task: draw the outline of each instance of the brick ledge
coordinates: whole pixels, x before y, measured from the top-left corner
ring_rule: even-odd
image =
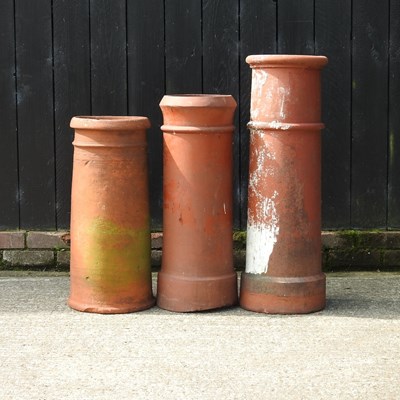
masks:
[[[324,271],[351,270],[391,270],[400,268],[400,231],[369,231],[348,230],[344,231],[322,231],[322,262]],[[68,231],[0,231],[0,269],[38,269],[69,270],[70,236]],[[243,270],[245,265],[246,232],[235,232],[233,236],[234,250],[234,264],[236,269]],[[152,268],[157,269],[161,266],[162,248],[162,233],[158,232],[151,235],[152,253]]]

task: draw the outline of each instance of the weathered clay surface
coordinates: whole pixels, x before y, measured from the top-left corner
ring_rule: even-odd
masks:
[[[142,117],[74,117],[71,122],[71,127],[75,128],[71,221],[71,288],[69,304],[72,308],[82,311],[101,313],[120,313],[136,311],[150,307],[154,304],[151,287],[149,214],[146,149],[146,130],[149,126],[149,119]]]
[[[242,307],[256,311],[274,313],[305,313],[323,308],[325,303],[325,278],[321,271],[320,180],[320,131],[323,126],[320,122],[320,70],[327,61],[326,57],[273,55],[269,56],[248,56],[247,61],[253,70],[252,77],[250,136],[250,151],[246,269],[242,277],[241,300]]]
[[[233,115],[237,104],[231,96],[205,95],[189,95],[187,96],[165,96],[160,104],[164,118],[163,132],[164,142],[164,163],[163,254],[161,271],[158,278],[158,291],[157,302],[160,307],[174,311],[197,311],[229,306],[237,303],[237,281],[233,266],[232,215],[232,151]]]

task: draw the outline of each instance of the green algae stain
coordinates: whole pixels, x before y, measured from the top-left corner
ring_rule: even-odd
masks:
[[[92,222],[87,231],[89,240],[85,249],[85,263],[88,267],[88,272],[84,280],[109,287],[117,287],[121,290],[128,288],[136,282],[145,281],[151,277],[150,266],[150,234],[149,229],[132,229],[119,226],[112,222],[98,218]]]
[[[233,238],[234,248],[237,249],[245,249],[246,247],[246,242],[247,236],[245,231],[234,231],[233,234]]]
[[[360,238],[361,234],[360,231],[354,230],[344,230],[338,232],[339,237],[344,240],[348,242],[351,246],[351,248],[359,247],[360,243]]]

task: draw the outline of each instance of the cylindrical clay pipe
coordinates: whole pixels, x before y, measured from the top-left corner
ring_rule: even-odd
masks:
[[[325,307],[325,276],[321,271],[321,198],[320,189],[321,167],[320,132],[322,128],[320,98],[320,71],[327,61],[325,56],[270,55],[248,56],[246,60],[252,69],[251,119],[248,125],[250,132],[250,152],[246,267],[242,277],[240,303],[243,308],[254,311],[269,313],[309,313]]]
[[[151,283],[149,210],[146,144],[146,130],[150,125],[146,117],[74,117],[71,122],[71,127],[75,129],[71,219],[71,282],[69,302],[70,307],[80,311],[100,313],[123,313],[141,310],[151,307],[155,301],[152,295]]]
[[[161,272],[159,274],[157,300],[159,306],[168,310],[182,312],[205,310],[229,306],[237,303],[237,278],[233,267],[232,240],[232,153],[233,117],[237,102],[230,96],[218,95],[183,95],[181,96],[164,96],[160,104],[163,113],[164,163],[163,252]]]

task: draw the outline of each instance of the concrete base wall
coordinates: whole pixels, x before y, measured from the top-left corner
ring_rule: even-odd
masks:
[[[321,247],[323,269],[327,271],[350,270],[392,270],[400,268],[400,231],[331,231],[322,233],[322,249]],[[30,231],[2,231],[0,235],[0,270],[9,270],[31,269],[38,270],[68,270],[70,254],[70,233],[65,231],[48,232]],[[236,270],[243,270],[245,266],[246,232],[235,232],[233,236],[234,248],[234,262]],[[157,270],[161,266],[162,250],[162,233],[152,233],[152,249],[151,253],[153,270]]]

